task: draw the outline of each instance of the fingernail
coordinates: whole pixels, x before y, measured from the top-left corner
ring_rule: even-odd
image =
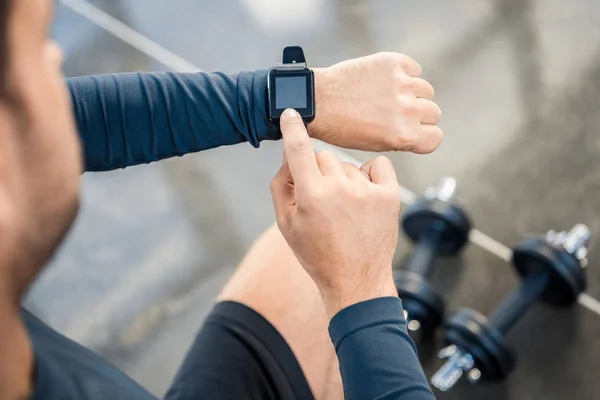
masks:
[[[299,115],[296,110],[289,108],[285,110],[284,111],[281,116],[283,118],[295,118],[299,117]]]

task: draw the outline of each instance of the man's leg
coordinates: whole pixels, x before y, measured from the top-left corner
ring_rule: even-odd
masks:
[[[298,360],[313,393],[317,400],[328,399],[343,399],[342,383],[336,355],[327,330],[329,322],[326,316],[319,293],[314,283],[299,263],[276,226],[272,226],[260,237],[249,251],[239,267],[218,297],[218,301],[233,301],[241,303],[253,309],[264,317],[277,329],[287,342]]]

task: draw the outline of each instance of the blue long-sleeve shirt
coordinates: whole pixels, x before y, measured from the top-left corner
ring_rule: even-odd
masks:
[[[281,137],[277,128],[266,119],[266,70],[229,76],[221,73],[137,73],[70,78],[67,82],[71,93],[76,121],[83,145],[86,171],[111,170],[222,146],[235,144],[247,141],[257,148],[261,140],[275,140]]]
[[[356,304],[340,311],[330,322],[329,331],[338,356],[346,400],[430,400],[434,398],[417,357],[415,345],[408,335],[401,300],[396,297],[384,297]]]
[[[78,129],[81,136],[87,171],[101,171],[115,169],[221,146],[247,141],[257,147],[262,140],[275,140],[280,138],[279,130],[266,119],[266,71],[240,73],[236,76],[200,73],[187,74],[171,73],[139,73],[72,78],[67,81],[71,93]],[[356,304],[341,311],[331,321],[329,331],[339,359],[346,400],[401,399],[420,400],[434,399],[418,360],[415,347],[407,332],[400,299],[388,297]],[[101,388],[104,384],[113,399],[152,398],[148,393],[98,357],[74,344],[59,346],[56,338],[38,342],[32,333],[32,341],[36,357],[36,398],[45,398],[44,394],[63,399],[80,398],[85,393],[95,393],[84,388],[91,384],[97,393],[103,393]]]

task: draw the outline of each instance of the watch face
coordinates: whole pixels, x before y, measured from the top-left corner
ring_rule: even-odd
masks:
[[[273,69],[269,71],[268,78],[268,109],[269,119],[277,123],[284,110],[288,108],[293,108],[300,114],[305,121],[311,121],[314,117],[314,74],[309,68],[302,70],[288,71],[280,69]]]
[[[274,78],[275,80],[275,109],[282,109],[291,108],[298,109],[307,108],[308,101],[307,96],[308,95],[306,86],[308,77],[306,76],[278,76]]]

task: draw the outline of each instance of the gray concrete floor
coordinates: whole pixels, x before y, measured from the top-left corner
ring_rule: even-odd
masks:
[[[95,0],[96,6],[203,69],[229,71],[264,68],[277,62],[283,45],[302,44],[312,65],[321,66],[383,50],[404,52],[417,59],[436,88],[436,98],[444,113],[442,125],[446,133],[444,144],[433,155],[390,154],[402,185],[419,192],[447,174],[458,178],[460,198],[479,229],[510,246],[524,235],[568,228],[579,221],[590,225],[594,236],[600,235],[600,95],[600,4],[595,0],[419,0],[305,0],[301,2],[276,0],[145,0]],[[115,172],[84,175],[83,211],[66,244],[29,294],[26,304],[53,327],[100,353],[157,395],[162,395],[217,293],[255,238],[273,221],[268,182],[276,170],[282,149],[278,143],[266,143],[257,150],[244,144]],[[518,370],[505,383],[461,387],[439,398],[538,399],[599,398],[600,388],[595,372],[600,369],[600,317],[581,306],[559,312],[538,304],[508,337],[520,353]],[[60,3],[57,8],[53,34],[66,50],[66,75],[167,69],[164,65],[129,46]],[[433,278],[449,300],[449,309],[467,305],[488,313],[517,282],[506,263],[484,250],[471,245],[460,259],[442,262]],[[591,243],[588,293],[600,298],[599,247]],[[428,376],[440,365],[432,350],[440,346],[440,340],[421,347],[421,357]],[[402,241],[396,256],[403,257],[411,248]],[[358,159],[367,160],[371,154],[353,152]]]

